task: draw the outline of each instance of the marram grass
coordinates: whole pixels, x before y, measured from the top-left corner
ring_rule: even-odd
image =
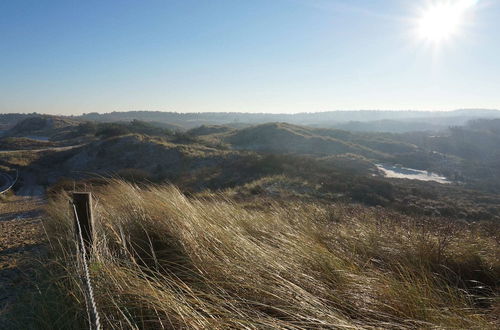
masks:
[[[498,327],[498,283],[500,268],[497,226],[459,224],[454,222],[410,218],[381,209],[342,205],[325,205],[298,202],[282,203],[264,201],[236,202],[222,193],[188,198],[173,186],[142,188],[114,180],[95,194],[96,239],[91,262],[91,271],[98,307],[106,329],[303,329],[430,328],[492,329]],[[47,270],[64,276],[53,279],[52,285],[71,302],[62,305],[81,312],[76,317],[85,320],[85,307],[75,260],[72,219],[66,195],[61,195],[48,206],[45,224],[51,248]]]

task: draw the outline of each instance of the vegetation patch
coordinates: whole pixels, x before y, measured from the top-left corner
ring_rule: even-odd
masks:
[[[490,223],[467,224],[406,216],[385,209],[339,204],[325,206],[311,202],[276,203],[269,200],[240,203],[221,193],[188,198],[173,186],[139,187],[117,180],[95,192],[96,239],[91,260],[91,271],[97,302],[105,328],[289,328],[433,328],[497,328],[500,267],[498,256],[498,225]],[[68,195],[61,194],[49,203],[45,225],[51,247],[49,268],[62,275],[53,279],[53,286],[66,288],[65,296],[70,299],[67,311],[85,319],[81,283],[71,280],[80,276],[75,264],[75,246],[72,215],[67,203]]]

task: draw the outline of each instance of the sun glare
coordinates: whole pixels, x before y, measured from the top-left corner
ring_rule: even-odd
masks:
[[[435,1],[423,11],[417,21],[417,33],[419,38],[434,43],[440,43],[449,39],[455,36],[461,32],[461,29],[466,22],[468,13],[473,6],[479,1],[476,0],[443,0],[439,1]]]

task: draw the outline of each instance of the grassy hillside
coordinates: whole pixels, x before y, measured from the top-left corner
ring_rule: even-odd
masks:
[[[390,160],[397,154],[413,153],[421,149],[414,144],[403,141],[393,134],[385,133],[352,133],[347,131],[334,129],[323,129],[293,125],[285,123],[269,123],[236,130],[226,126],[202,126],[187,132],[203,140],[214,144],[218,142],[236,149],[253,150],[267,152],[305,154],[320,156],[337,155],[351,153],[377,159]]]
[[[197,192],[207,189],[216,191],[241,187],[247,184],[253,184],[253,195],[268,191],[268,186],[276,184],[279,189],[272,189],[274,197],[299,196],[312,200],[355,202],[373,206],[379,205],[407,213],[450,217],[470,221],[485,219],[498,219],[500,215],[498,207],[500,197],[465,189],[459,185],[444,185],[428,182],[413,182],[406,180],[394,180],[377,177],[377,170],[373,164],[374,160],[352,153],[324,156],[320,154],[311,156],[296,154],[264,153],[242,150],[235,150],[215,142],[223,134],[235,134],[231,131],[193,138],[174,135],[151,136],[140,134],[129,134],[99,139],[83,146],[58,152],[46,152],[33,159],[19,152],[8,154],[9,160],[4,166],[20,166],[21,173],[31,171],[38,179],[38,185],[50,186],[55,185],[51,191],[62,188],[71,189],[75,180],[97,177],[121,177],[136,182],[174,183],[186,191]],[[351,134],[343,131],[320,130],[318,133]],[[283,176],[284,180],[272,181],[277,177]],[[262,186],[259,180],[267,183]],[[377,143],[375,139],[369,142]]]
[[[48,148],[56,146],[55,142],[37,140],[28,138],[20,137],[7,137],[5,138],[0,138],[0,150],[26,150],[39,149]]]
[[[194,136],[204,136],[216,134],[232,133],[236,130],[235,129],[228,126],[220,125],[203,125],[192,129],[188,131],[188,133]]]
[[[337,154],[353,153],[373,157],[389,157],[382,152],[367,147],[352,139],[349,133],[344,131],[328,130],[317,130],[310,128],[292,125],[284,123],[269,123],[239,130],[225,137],[224,140],[236,148],[271,152],[330,155]]]
[[[82,122],[62,116],[34,115],[19,121],[5,133],[6,136],[13,137],[37,137],[48,138],[52,140],[57,140],[64,139],[66,135],[72,131],[77,126]]]
[[[207,329],[240,328],[254,329],[275,328],[469,328],[493,329],[499,326],[498,283],[500,264],[498,258],[498,226],[486,223],[470,225],[447,221],[405,216],[384,209],[338,204],[325,205],[311,202],[276,202],[268,201],[237,202],[223,194],[205,194],[201,197],[186,197],[173,186],[141,188],[120,182],[115,182],[96,193],[96,215],[97,235],[91,265],[91,274],[101,318],[106,329],[138,328]],[[49,204],[45,224],[51,248],[50,258],[44,269],[49,286],[43,287],[29,301],[31,308],[26,320],[16,320],[25,324],[76,328],[84,326],[86,317],[81,285],[75,263],[72,218],[66,196],[62,195]]]
[[[39,177],[49,180],[41,184],[52,184],[62,177],[77,179],[99,176],[108,177],[118,175],[122,173],[135,171],[141,178],[155,182],[173,181],[201,188],[212,178],[219,178],[223,175],[228,175],[233,173],[223,173],[225,168],[241,158],[239,152],[215,149],[194,142],[182,143],[182,141],[175,143],[166,138],[135,134],[128,134],[94,141],[83,146],[57,153],[50,154],[30,164],[30,168],[40,172]],[[197,180],[200,176],[204,180]]]
[[[469,183],[460,174],[461,157],[434,151],[412,135],[405,136],[385,133],[354,133],[341,130],[304,127],[281,123],[274,123],[238,129],[222,126],[203,126],[187,132],[176,132],[162,126],[135,120],[129,123],[101,123],[85,122],[68,128],[67,139],[49,142],[33,141],[22,138],[3,139],[5,146],[18,151],[1,153],[0,165],[10,169],[18,168],[21,172],[36,178],[37,184],[47,187],[55,185],[51,192],[61,188],[72,189],[75,180],[97,177],[121,177],[135,182],[174,183],[186,191],[197,192],[207,189],[215,191],[252,185],[253,195],[270,191],[282,198],[290,196],[334,202],[357,202],[372,206],[378,205],[411,214],[452,217],[462,220],[500,219],[498,195],[466,188],[462,182]],[[374,164],[383,161],[402,164],[410,167],[435,170],[457,181],[452,186],[381,178]],[[471,176],[494,176],[495,170],[481,167],[491,165],[480,158],[469,172]],[[28,150],[46,145],[47,149],[42,152]],[[51,149],[47,147],[73,145],[73,147]],[[496,181],[491,178],[489,186],[495,186]],[[268,188],[275,184],[278,189]],[[276,181],[277,176],[285,178]],[[475,168],[479,173],[471,173]],[[474,141],[480,144],[480,139]]]
[[[172,172],[176,172],[180,170],[180,166],[194,168],[198,164],[192,164],[193,161],[202,161],[208,163],[212,160],[229,156],[231,152],[222,151],[195,144],[175,144],[165,140],[138,134],[131,134],[97,141],[77,150],[76,154],[69,158],[63,165],[72,170],[77,171],[86,171],[100,173],[107,171],[111,173],[119,169],[126,168],[135,168],[158,173],[163,168],[168,169]]]

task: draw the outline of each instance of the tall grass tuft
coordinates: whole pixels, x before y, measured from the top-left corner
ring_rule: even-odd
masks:
[[[499,315],[498,284],[500,268],[497,226],[461,224],[455,222],[412,218],[381,209],[344,205],[325,205],[298,202],[282,203],[236,202],[223,194],[205,194],[201,197],[186,197],[174,186],[140,187],[117,180],[95,192],[96,239],[91,260],[91,273],[98,307],[106,329],[177,329],[181,328],[204,329],[240,328],[244,329],[395,328],[497,328]],[[67,195],[61,194],[48,205],[45,225],[51,248],[52,271],[67,274],[52,280],[66,289],[66,299],[72,300],[68,308],[81,305],[81,318],[85,317],[82,284],[72,279],[78,278],[72,222]]]

